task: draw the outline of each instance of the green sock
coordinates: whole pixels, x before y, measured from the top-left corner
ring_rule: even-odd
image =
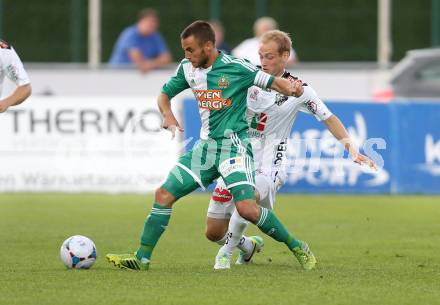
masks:
[[[300,241],[294,238],[287,230],[277,217],[272,211],[264,207],[260,207],[260,217],[256,225],[257,225],[260,230],[274,239],[278,241],[286,244],[290,250],[300,245]]]
[[[145,258],[150,259],[154,248],[162,234],[165,230],[168,225],[172,210],[171,208],[166,208],[162,206],[155,202],[149,216],[147,218],[144,225],[144,229],[141,238],[141,247],[137,250],[136,255],[138,259]]]

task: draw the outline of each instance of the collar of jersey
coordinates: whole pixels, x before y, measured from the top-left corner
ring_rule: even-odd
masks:
[[[219,54],[219,55],[210,67],[209,67],[206,69],[212,68],[217,65],[217,64],[221,59],[222,57],[223,59],[224,53],[222,51],[218,50]]]

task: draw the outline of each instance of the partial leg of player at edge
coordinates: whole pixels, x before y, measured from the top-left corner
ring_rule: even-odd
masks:
[[[241,217],[235,208],[232,196],[226,188],[222,180],[219,179],[211,198],[207,215],[207,220],[206,237],[210,240],[222,245],[215,259],[214,269],[229,269],[231,264],[231,257],[235,249],[238,248],[240,252],[235,264],[246,264],[250,262],[254,254],[260,252],[264,244],[263,239],[258,236],[254,236],[248,237],[243,235],[249,223],[248,221]],[[263,174],[256,175],[256,193],[258,204],[268,210],[272,210],[275,199],[275,194],[281,183],[275,181]],[[313,269],[316,264],[316,258],[310,250],[308,244],[303,241],[298,241],[299,245],[291,250],[303,268],[307,270]]]

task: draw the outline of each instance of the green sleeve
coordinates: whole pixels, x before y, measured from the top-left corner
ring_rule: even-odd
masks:
[[[275,80],[275,77],[272,75],[270,75],[270,77],[267,83],[267,87],[266,85],[267,88],[271,88],[272,85],[274,80]]]
[[[273,76],[264,72],[260,70],[248,61],[241,59],[236,59],[236,66],[242,76],[242,81],[245,87],[249,87],[253,85],[257,86],[264,89],[270,88],[274,80]]]
[[[162,88],[161,92],[167,95],[170,99],[177,95],[179,93],[188,88],[189,88],[189,84],[187,82],[185,78],[183,67],[183,62],[181,62],[176,70],[176,72],[174,76],[169,79],[167,83],[166,82]]]

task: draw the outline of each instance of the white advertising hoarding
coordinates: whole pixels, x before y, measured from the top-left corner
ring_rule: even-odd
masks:
[[[21,191],[111,192],[148,192],[159,186],[175,163],[179,153],[178,139],[171,140],[171,134],[161,128],[161,117],[158,110],[155,97],[32,97],[22,105],[10,108],[6,113],[0,114],[0,191],[14,192]],[[175,111],[180,119],[180,109],[176,107]]]

